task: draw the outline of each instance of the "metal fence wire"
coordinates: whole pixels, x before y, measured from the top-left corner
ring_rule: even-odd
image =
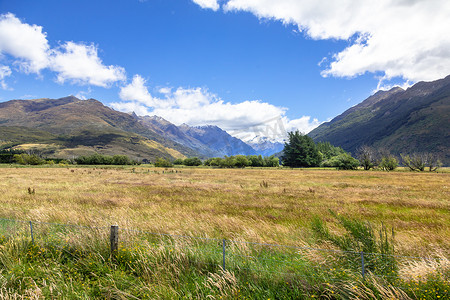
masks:
[[[44,243],[54,245],[63,245],[87,251],[97,249],[99,245],[105,249],[109,249],[112,255],[121,255],[121,251],[133,250],[146,252],[157,251],[180,253],[203,262],[205,266],[214,266],[244,274],[249,273],[261,276],[272,276],[276,274],[289,278],[308,278],[308,280],[329,281],[338,280],[344,276],[356,276],[363,280],[368,276],[373,276],[391,283],[398,282],[397,266],[399,262],[405,264],[423,261],[432,264],[438,264],[442,258],[420,257],[337,250],[253,242],[160,233],[134,229],[120,228],[116,225],[109,227],[100,227],[32,221],[28,221],[0,218],[0,244],[9,239],[26,239],[34,243]],[[410,280],[420,281],[424,279],[419,276]]]

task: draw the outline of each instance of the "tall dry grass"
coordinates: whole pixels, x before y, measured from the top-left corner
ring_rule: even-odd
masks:
[[[397,172],[269,169],[179,169],[179,173],[171,173],[163,170],[139,167],[134,170],[127,168],[2,168],[0,175],[0,217],[102,226],[118,223],[121,227],[138,228],[152,231],[247,240],[258,242],[271,242],[296,245],[310,238],[308,227],[313,215],[323,216],[329,221],[333,221],[327,214],[328,209],[347,215],[377,223],[384,222],[387,226],[396,228],[399,250],[405,253],[425,255],[437,247],[449,252],[450,220],[450,194],[448,186],[450,174]],[[28,194],[28,188],[35,189],[35,194]],[[262,181],[267,182],[267,187],[260,187]]]

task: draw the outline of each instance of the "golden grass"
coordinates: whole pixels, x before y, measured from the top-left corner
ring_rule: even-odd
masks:
[[[312,170],[270,169],[222,169],[188,168],[166,170],[140,166],[121,168],[0,168],[0,217],[17,219],[101,226],[106,226],[117,223],[121,227],[168,233],[295,245],[303,245],[311,239],[309,223],[314,215],[320,216],[328,222],[334,222],[327,209],[354,217],[395,228],[400,253],[425,255],[437,247],[448,254],[450,235],[450,173],[440,173]],[[28,194],[28,187],[35,188],[35,194]]]

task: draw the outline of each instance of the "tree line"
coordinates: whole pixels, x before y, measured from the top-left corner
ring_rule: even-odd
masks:
[[[201,166],[201,165],[214,167],[225,168],[234,168],[257,167],[279,167],[279,158],[274,155],[269,156],[253,155],[236,155],[234,156],[229,156],[209,158],[203,161],[197,157],[181,159],[177,159],[172,162],[163,159],[159,159],[155,162],[155,166],[166,167],[175,165],[196,166]]]
[[[361,166],[364,170],[377,169],[388,171],[396,169],[399,165],[399,159],[386,149],[378,149],[365,145],[363,145],[357,149],[355,158],[349,153],[345,151],[340,147],[336,147],[327,142],[323,143],[321,142],[315,143],[312,138],[297,131],[288,133],[288,139],[286,142],[281,159],[284,166],[293,167],[334,167],[338,169],[353,170]],[[401,163],[412,171],[424,171],[427,167],[429,171],[436,171],[442,164],[436,156],[430,153],[414,153],[410,155],[401,154]]]
[[[356,158],[341,148],[332,145],[328,142],[321,142],[315,143],[312,138],[299,132],[288,132],[288,137],[281,155],[281,160],[275,155],[268,156],[254,155],[239,155],[209,158],[203,161],[197,157],[172,160],[159,158],[153,163],[157,167],[171,167],[175,165],[196,166],[206,166],[222,168],[269,167],[279,167],[280,163],[284,166],[295,168],[320,167],[331,167],[343,170],[354,170],[361,167],[365,170],[376,169],[388,171],[396,169],[400,162],[412,171],[435,171],[443,165],[436,156],[430,153],[423,153],[401,154],[400,159],[393,155],[387,149],[378,149],[365,145],[358,148],[356,152]],[[131,159],[125,155],[116,155],[110,156],[97,153],[90,155],[76,157],[71,160],[42,158],[44,157],[31,151],[8,149],[10,150],[0,150],[0,163],[15,163],[24,165],[63,164],[96,165],[136,165],[148,162],[141,162]]]

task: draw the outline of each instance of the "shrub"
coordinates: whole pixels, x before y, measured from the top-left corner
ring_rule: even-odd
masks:
[[[398,163],[397,159],[393,156],[391,155],[386,156],[382,157],[381,161],[379,165],[380,169],[384,170],[385,171],[391,171],[397,168],[398,164]]]
[[[243,168],[250,165],[250,161],[248,160],[246,156],[240,155],[238,155],[234,157],[234,165],[230,167],[232,167]]]
[[[24,165],[41,165],[46,163],[46,161],[38,156],[34,154],[29,155],[24,153],[20,154],[15,154],[14,157],[14,162]]]
[[[173,164],[168,160],[162,158],[158,158],[155,163],[154,162],[155,167],[173,167]]]
[[[183,163],[181,164],[188,166],[198,166],[202,165],[202,161],[197,157],[192,157],[194,158],[188,158],[184,159]],[[174,163],[175,165],[175,162]]]
[[[272,155],[268,157],[264,157],[264,162],[263,167],[279,167],[279,158],[274,156],[275,155]]]
[[[323,162],[322,163],[321,165],[325,167],[334,167],[340,170],[353,170],[357,169],[359,165],[359,161],[351,156],[350,154],[346,153],[335,156]]]
[[[74,159],[77,164],[84,165],[131,165],[135,163],[127,156],[125,155],[115,155],[111,157],[111,156],[95,153],[95,154],[88,156],[80,156]]]
[[[184,160],[180,158],[176,159],[173,161],[174,166],[175,165],[184,165]]]
[[[255,167],[263,167],[265,163],[265,162],[262,156],[260,155],[251,155],[247,157],[250,163],[250,166]]]
[[[128,156],[124,155],[114,155],[112,158],[112,164],[117,165],[132,165],[133,163],[133,162]]]
[[[0,150],[0,163],[10,163],[8,164],[15,162],[14,155],[19,154],[23,154],[24,152],[23,150],[19,150],[10,149],[6,150]]]

